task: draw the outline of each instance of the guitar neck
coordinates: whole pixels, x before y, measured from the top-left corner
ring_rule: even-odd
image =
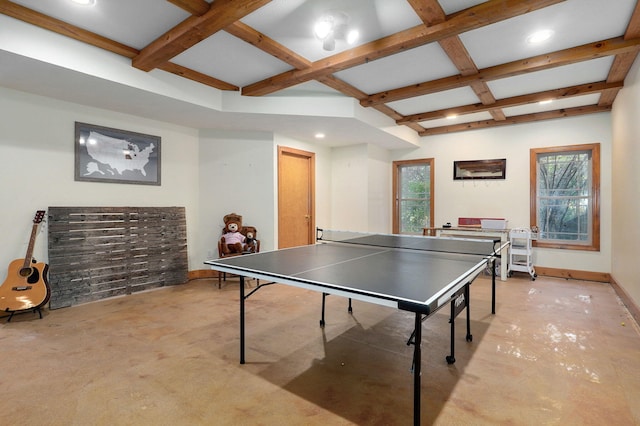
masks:
[[[30,238],[27,250],[24,261],[23,268],[30,268],[31,262],[32,262],[33,252],[37,235],[38,227],[41,221],[45,211],[38,211],[34,220]]]

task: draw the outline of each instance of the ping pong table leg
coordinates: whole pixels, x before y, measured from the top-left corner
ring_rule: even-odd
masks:
[[[455,303],[453,300],[450,304],[451,308],[451,313],[449,321],[450,323],[450,349],[451,353],[445,357],[447,364],[451,364],[455,363],[455,320],[456,316],[455,307]]]
[[[465,287],[466,312],[466,321],[467,329],[466,340],[467,342],[471,342],[473,338],[470,327],[471,327],[470,323],[470,286],[468,283]]]
[[[323,292],[322,295],[322,309],[321,314],[320,327],[324,327],[325,325],[325,311],[326,297],[328,294]]]
[[[325,325],[325,315],[326,297],[330,294],[322,292],[322,309],[321,314],[320,327],[324,327]],[[353,312],[352,304],[352,300],[350,297],[348,300],[348,311],[351,315]]]
[[[239,284],[240,292],[240,364],[245,364],[245,304],[244,277],[240,275],[240,286]]]
[[[419,426],[421,418],[421,349],[422,327],[422,314],[415,312],[415,319],[414,342],[414,364],[413,368],[414,380],[414,425]]]
[[[494,257],[492,261],[492,310],[492,314],[495,314],[495,310],[496,290],[496,275],[495,266],[496,258]]]

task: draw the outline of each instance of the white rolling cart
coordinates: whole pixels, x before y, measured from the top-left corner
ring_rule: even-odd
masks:
[[[508,275],[511,276],[513,271],[528,272],[533,281],[537,276],[533,263],[533,259],[532,242],[534,235],[530,229],[526,228],[514,228],[509,231],[510,246],[509,251],[509,260]]]

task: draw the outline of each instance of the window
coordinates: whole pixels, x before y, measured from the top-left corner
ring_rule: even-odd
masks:
[[[600,145],[596,144],[535,149],[530,150],[531,192],[531,207],[530,212],[531,226],[538,226],[539,236],[534,245],[541,247],[599,251],[600,242],[599,196],[600,192]]]
[[[393,232],[403,234],[417,234],[422,235],[424,227],[431,227],[433,222],[433,199],[434,177],[433,159],[422,159],[418,160],[398,161],[393,162],[393,197],[394,201],[393,216]]]

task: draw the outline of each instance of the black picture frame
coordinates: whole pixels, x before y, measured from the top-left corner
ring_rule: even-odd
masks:
[[[75,122],[75,180],[78,181],[151,185],[161,186],[161,137],[80,122]]]
[[[483,180],[490,179],[506,179],[506,159],[492,159],[488,160],[455,161],[454,160],[453,171],[453,180],[481,179]]]

